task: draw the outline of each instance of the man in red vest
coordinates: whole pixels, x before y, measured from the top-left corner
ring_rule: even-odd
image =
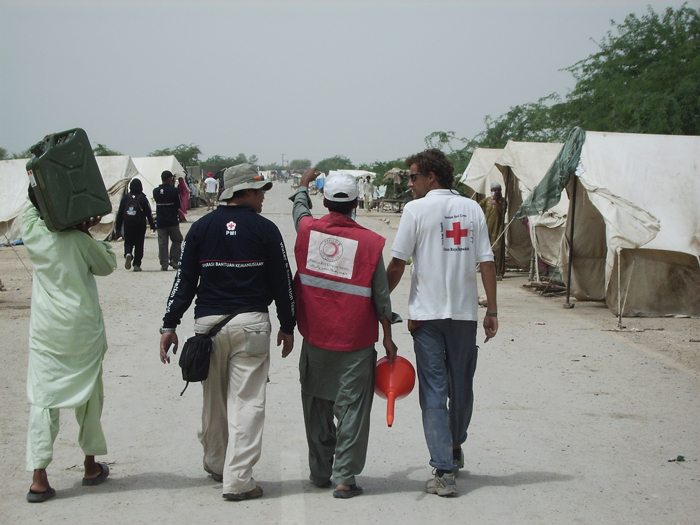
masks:
[[[309,452],[310,480],[320,488],[331,486],[331,476],[337,485],[332,495],[337,498],[351,498],[363,492],[354,479],[364,468],[369,434],[370,414],[374,391],[376,359],[374,344],[378,341],[380,322],[383,329],[383,344],[389,361],[395,360],[397,348],[392,339],[390,323],[401,321],[391,310],[388,281],[382,257],[385,238],[357,224],[354,219],[358,196],[358,184],[352,175],[334,173],[326,179],[324,187],[324,206],[331,212],[320,219],[314,219],[310,212],[312,206],[307,187],[320,173],[313,167],[303,174],[297,192],[289,199],[293,201],[293,216],[297,230],[295,253],[298,270],[294,283],[298,305],[298,327],[303,339],[300,360],[300,374],[302,401]]]

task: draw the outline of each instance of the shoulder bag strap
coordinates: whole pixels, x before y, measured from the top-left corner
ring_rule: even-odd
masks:
[[[212,327],[206,335],[212,338],[232,319],[236,316],[241,313],[245,313],[251,307],[242,307],[237,310],[233,313],[227,316],[221,321]]]

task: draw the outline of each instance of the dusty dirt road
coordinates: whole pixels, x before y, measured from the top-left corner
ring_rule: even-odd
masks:
[[[459,497],[447,500],[423,493],[423,484],[431,475],[421,425],[417,391],[397,403],[395,426],[385,426],[385,401],[375,398],[368,462],[358,482],[365,487],[365,495],[346,501],[332,499],[331,491],[318,489],[309,483],[297,370],[298,336],[293,354],[283,361],[278,348],[273,348],[263,453],[254,475],[265,491],[263,499],[236,503],[221,500],[221,485],[204,475],[196,433],[200,419],[201,387],[193,384],[182,398],[178,395],[183,385],[177,364],[163,365],[158,360],[159,326],[175,272],[159,271],[156,237],[147,237],[143,273],[128,272],[121,266],[110,276],[98,280],[110,347],[104,362],[105,404],[103,421],[110,454],[100,459],[112,465],[109,481],[95,488],[80,486],[82,458],[76,441],[77,427],[71,410],[64,411],[49,475],[58,497],[38,506],[24,501],[32,477],[24,468],[28,403],[26,397],[27,340],[31,289],[30,265],[24,247],[0,248],[0,277],[7,290],[0,293],[0,369],[3,373],[0,390],[0,523],[311,523],[416,523],[540,524],[544,523],[695,524],[700,523],[700,342],[700,319],[624,319],[626,327],[647,330],[638,332],[613,332],[617,322],[603,304],[579,302],[573,310],[562,309],[563,298],[544,298],[523,288],[525,276],[510,273],[498,286],[500,331],[495,339],[481,346],[475,386],[475,412],[465,449],[466,467],[458,479]],[[278,184],[267,194],[263,212],[280,226],[291,256],[294,238],[287,184]],[[357,220],[387,237],[386,262],[400,216],[361,212]],[[392,297],[395,310],[407,318],[408,271]],[[400,354],[415,362],[410,338],[404,324],[394,327]],[[190,309],[179,332],[182,340],[191,333],[192,314]],[[316,216],[323,214],[321,199],[314,197]],[[190,221],[205,212],[191,210]],[[114,249],[121,257],[122,243],[115,243]],[[668,461],[684,455],[685,462]]]

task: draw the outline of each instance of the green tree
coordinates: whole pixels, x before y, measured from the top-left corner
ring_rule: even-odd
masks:
[[[33,155],[30,150],[31,149],[27,149],[25,150],[17,153],[13,153],[11,157],[13,159],[25,159],[33,157]]]
[[[228,167],[247,162],[245,156],[243,156],[243,160],[240,160],[240,155],[237,157],[226,157],[218,155],[214,155],[201,162],[201,165],[206,166],[224,166]]]
[[[380,185],[385,184],[383,183],[385,173],[391,169],[397,167],[401,169],[407,169],[405,165],[405,158],[388,161],[376,161],[372,163],[365,163],[358,166],[358,169],[377,173],[374,179],[375,185]]]
[[[296,159],[289,162],[288,168],[291,170],[305,170],[311,168],[311,161],[308,159]]]
[[[282,171],[287,169],[288,168],[277,163],[272,163],[270,164],[260,166],[260,169],[264,171],[269,171],[273,170],[278,171]]]
[[[685,4],[677,10],[668,7],[660,16],[648,7],[648,13],[640,18],[631,13],[621,25],[611,21],[616,33],[611,32],[599,43],[600,51],[566,69],[576,78],[576,86],[563,100],[556,94],[551,94],[535,102],[515,106],[498,118],[485,117],[486,129],[471,139],[457,138],[453,132],[435,132],[426,137],[426,145],[444,150],[455,164],[455,173],[462,173],[476,147],[503,148],[509,140],[540,142],[563,142],[572,128],[578,126],[587,130],[644,133],[700,135],[700,9],[694,11]],[[454,141],[460,141],[466,145],[460,149],[451,148]]]
[[[252,155],[248,157],[243,153],[239,153],[236,157],[226,157],[218,155],[212,156],[201,162],[201,165],[206,166],[225,166],[227,167],[245,163],[256,165],[258,160],[256,155]]]
[[[552,94],[535,102],[511,107],[507,113],[494,120],[489,116],[485,117],[486,129],[470,141],[467,141],[467,148],[482,147],[493,148],[504,148],[508,140],[536,142],[560,142],[564,140],[574,124],[557,94]]]
[[[452,131],[444,132],[438,131],[432,133],[424,139],[427,148],[432,149],[436,148],[439,149],[445,153],[450,153],[456,150],[452,147],[452,141],[466,142],[466,139],[456,137],[456,133]]]
[[[577,81],[575,89],[567,96],[567,109],[574,123],[585,129],[600,131],[696,135],[700,134],[700,9],[692,9],[685,4],[676,10],[668,7],[660,16],[649,7],[647,14],[639,18],[633,14],[628,15],[623,23],[618,25],[611,21],[617,33],[610,32],[599,44],[600,51],[566,69],[573,74]]]
[[[31,158],[33,156],[29,149],[16,153],[10,153],[7,149],[0,147],[0,160],[21,159]]]
[[[109,149],[108,147],[101,143],[97,143],[97,145],[93,148],[93,152],[95,156],[119,156],[123,154],[119,152],[114,150]]]
[[[341,155],[336,155],[336,156],[324,159],[316,164],[317,169],[326,173],[331,170],[348,169],[355,169],[355,167],[352,163],[348,158]]]
[[[201,153],[199,146],[192,144],[188,145],[182,144],[174,148],[167,148],[149,153],[149,156],[166,156],[173,155],[183,167],[200,165],[200,161],[199,157]]]

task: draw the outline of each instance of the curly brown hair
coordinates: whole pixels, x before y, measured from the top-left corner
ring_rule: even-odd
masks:
[[[414,164],[418,165],[419,173],[432,172],[436,175],[438,182],[443,189],[452,189],[454,182],[454,165],[446,155],[438,149],[434,148],[409,156],[405,161],[405,165],[409,168]]]

